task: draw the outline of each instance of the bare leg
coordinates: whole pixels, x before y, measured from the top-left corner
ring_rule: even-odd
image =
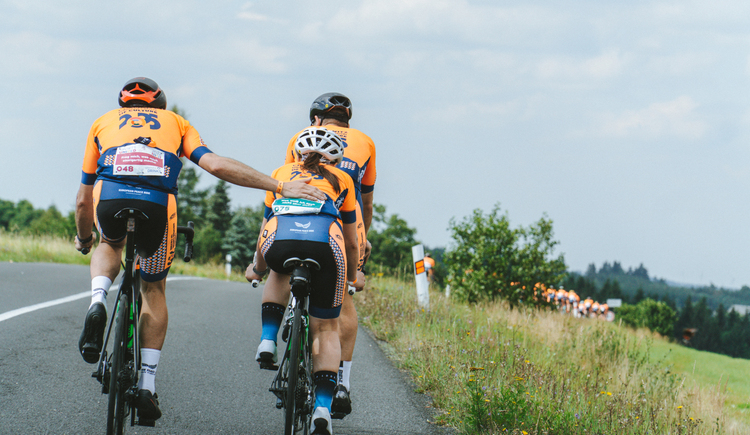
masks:
[[[168,313],[165,294],[165,290],[166,278],[159,281],[151,282],[142,281],[141,293],[143,297],[139,327],[141,343],[142,348],[156,349],[161,350],[165,339],[168,322]]]
[[[347,292],[345,292],[340,315],[338,320],[339,328],[339,334],[341,350],[341,361],[352,361],[358,330],[358,318],[352,295]]]
[[[92,255],[90,268],[91,278],[99,276],[106,276],[113,282],[120,272],[122,251],[125,244],[125,240],[117,243],[113,243],[103,240],[94,251]]]
[[[338,319],[320,319],[310,316],[312,343],[312,349],[313,365],[316,372],[321,371],[328,371],[337,373],[341,356],[341,351],[338,333],[337,331]]]
[[[289,283],[290,276],[277,273],[271,270],[263,290],[262,303],[275,303],[284,306],[288,304],[291,291],[291,287]]]

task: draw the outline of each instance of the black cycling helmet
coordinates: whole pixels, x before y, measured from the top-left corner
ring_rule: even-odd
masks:
[[[310,121],[314,123],[314,118],[335,108],[338,107],[345,109],[347,116],[347,120],[351,118],[352,114],[352,105],[350,99],[344,95],[339,93],[326,93],[316,98],[312,104],[310,110]]]
[[[131,107],[142,106],[162,109],[166,109],[167,103],[165,93],[161,90],[156,82],[146,77],[137,77],[130,80],[125,84],[120,92],[118,101],[121,107]]]

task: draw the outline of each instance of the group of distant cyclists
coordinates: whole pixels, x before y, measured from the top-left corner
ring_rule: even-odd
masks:
[[[323,267],[313,273],[309,312],[313,354],[315,405],[312,420],[312,433],[330,434],[332,418],[342,418],[351,412],[350,378],[358,321],[352,295],[365,287],[365,266],[371,246],[366,237],[372,220],[376,153],[372,139],[348,125],[353,112],[350,99],[339,93],[325,93],[313,101],[309,114],[311,126],[294,135],[287,146],[285,164],[268,176],[239,161],[212,153],[193,126],[181,116],[167,109],[166,95],[154,80],[139,76],[128,81],[119,92],[119,108],[108,112],[95,121],[88,135],[76,205],[76,249],[86,253],[96,242],[95,225],[101,239],[91,258],[91,301],[79,340],[79,350],[85,362],[98,363],[107,321],[107,295],[119,271],[127,232],[123,221],[114,217],[123,208],[139,208],[148,218],[136,234],[140,267],[142,303],[140,321],[141,364],[135,405],[140,416],[153,421],[161,417],[154,382],[168,323],[165,289],[167,275],[174,257],[177,221],[176,206],[177,184],[183,156],[216,177],[237,185],[266,191],[264,218],[256,245],[257,255],[244,274],[249,281],[267,278],[262,297],[261,315],[262,327],[256,358],[261,368],[272,367],[277,360],[277,337],[290,294],[289,273],[283,264],[288,257],[313,258]],[[281,198],[301,199],[292,207],[274,207]]]
[[[562,287],[557,289],[549,287],[542,290],[547,302],[555,305],[561,313],[572,315],[577,318],[590,318],[610,321],[614,321],[615,315],[607,303],[600,303],[587,296],[582,302],[580,296],[573,290],[566,290]]]

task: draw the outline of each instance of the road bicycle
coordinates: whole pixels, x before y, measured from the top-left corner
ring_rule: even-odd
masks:
[[[285,410],[285,435],[292,435],[299,432],[306,435],[310,433],[315,400],[314,393],[311,340],[309,326],[309,297],[311,286],[311,270],[320,270],[320,265],[316,260],[293,257],[283,263],[284,269],[291,268],[292,272],[290,280],[292,296],[288,306],[288,312],[283,325],[282,340],[288,343],[269,391],[273,392],[277,397],[276,408]]]
[[[130,415],[130,425],[155,426],[155,420],[137,418],[135,404],[139,374],[141,365],[138,326],[141,302],[140,287],[140,275],[136,243],[136,235],[138,222],[148,221],[148,216],[140,210],[133,208],[124,208],[114,215],[117,219],[127,219],[127,240],[125,252],[124,272],[120,285],[117,298],[106,333],[96,371],[91,375],[102,384],[102,393],[108,395],[107,435],[120,435],[125,432],[126,418]],[[186,243],[184,261],[189,262],[192,257],[194,230],[193,222],[188,222],[186,226],[177,226],[177,232],[186,235]],[[113,327],[114,331],[112,354],[107,354],[107,346]]]

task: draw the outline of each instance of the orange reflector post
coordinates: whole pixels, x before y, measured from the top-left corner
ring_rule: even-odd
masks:
[[[417,275],[425,272],[424,261],[425,260],[419,260],[421,261],[417,261],[415,264],[416,273]]]

